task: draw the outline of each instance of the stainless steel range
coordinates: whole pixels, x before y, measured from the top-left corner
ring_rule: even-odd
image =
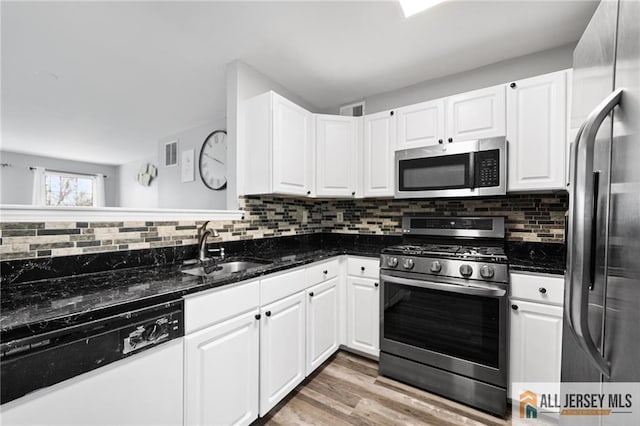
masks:
[[[433,217],[407,216],[402,219],[405,244],[386,248],[382,251],[380,277],[382,289],[381,302],[380,374],[402,381],[498,415],[505,415],[507,398],[508,265],[504,249],[504,217]]]

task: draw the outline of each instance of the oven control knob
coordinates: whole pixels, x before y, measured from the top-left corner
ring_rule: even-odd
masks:
[[[472,275],[473,271],[472,267],[471,266],[467,264],[462,264],[459,269],[460,273],[463,277],[469,277]]]
[[[435,260],[437,261],[432,262],[430,266],[430,271],[434,273],[437,273],[441,271],[442,267],[439,261]]]
[[[393,268],[397,267],[398,263],[398,259],[395,257],[389,257],[387,260],[387,264],[388,266]]]
[[[406,269],[411,269],[414,267],[414,263],[413,259],[404,259],[403,262],[403,268]]]
[[[480,270],[480,274],[482,278],[489,279],[493,277],[494,275],[494,270],[492,266],[488,265],[483,265]]]

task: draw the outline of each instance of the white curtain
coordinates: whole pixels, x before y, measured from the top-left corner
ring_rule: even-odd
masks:
[[[37,206],[45,206],[45,168],[41,167],[33,167],[33,180],[32,201],[32,205]]]
[[[95,183],[93,205],[95,207],[105,207],[105,178],[103,174],[95,174]]]

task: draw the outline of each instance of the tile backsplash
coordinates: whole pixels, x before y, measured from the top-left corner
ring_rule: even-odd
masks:
[[[564,242],[565,213],[569,205],[566,194],[522,194],[490,199],[444,200],[318,200],[265,196],[248,196],[241,199],[241,208],[246,211],[244,220],[214,222],[212,226],[219,231],[221,240],[225,241],[322,232],[400,235],[402,215],[406,213],[423,213],[429,215],[477,215],[506,216],[507,239],[514,241]],[[102,222],[0,223],[0,260],[59,256],[197,244],[197,228],[202,222],[189,221],[143,222]]]

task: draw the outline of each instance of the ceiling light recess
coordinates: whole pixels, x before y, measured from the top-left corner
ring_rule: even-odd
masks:
[[[405,18],[407,18],[428,9],[433,7],[447,0],[398,0],[400,4],[404,14]]]

